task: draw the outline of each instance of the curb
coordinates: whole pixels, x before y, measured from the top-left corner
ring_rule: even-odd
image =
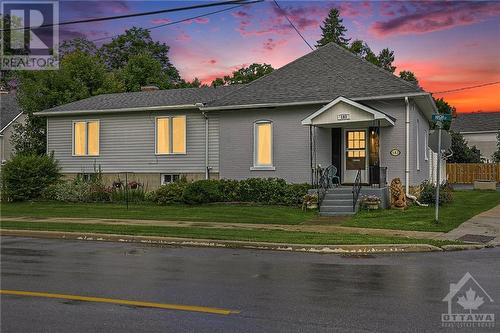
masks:
[[[482,249],[488,247],[492,247],[490,246],[489,246],[481,244],[462,244],[460,245],[443,245],[442,248],[445,251],[454,251],[469,250],[473,250]]]
[[[322,245],[300,244],[272,243],[263,242],[215,240],[151,236],[142,236],[92,233],[65,232],[0,229],[0,234],[4,236],[29,237],[53,239],[63,239],[76,240],[117,242],[151,244],[194,247],[234,248],[260,250],[268,250],[292,252],[323,253],[321,254],[343,254],[404,253],[427,252],[438,252],[444,250],[433,245],[423,244],[389,244],[345,245]]]

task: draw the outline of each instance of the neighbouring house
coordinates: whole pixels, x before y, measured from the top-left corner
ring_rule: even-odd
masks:
[[[2,164],[9,160],[13,153],[13,148],[11,142],[11,138],[14,131],[14,124],[24,123],[26,119],[26,115],[22,113],[21,109],[18,104],[14,93],[9,93],[5,91],[0,91],[0,160]]]
[[[431,172],[436,156],[426,147],[431,116],[437,109],[430,94],[334,44],[328,44],[249,84],[232,86],[148,91],[100,95],[36,113],[47,118],[47,148],[59,161],[63,172],[69,176],[101,170],[108,181],[121,177],[126,173],[148,184],[152,188],[185,176],[189,179],[216,178],[242,179],[252,177],[281,177],[292,183],[309,182],[316,185],[323,179],[317,170],[334,165],[342,185],[350,185],[337,190],[350,193],[353,183],[364,185],[361,192],[370,193],[375,188],[381,196],[387,197],[387,182],[396,177],[400,177],[408,192],[410,187],[435,176]],[[341,210],[352,210],[353,199],[342,202],[332,202],[332,207],[342,206]]]
[[[486,162],[493,162],[492,155],[497,149],[497,134],[500,130],[500,112],[475,112],[473,113],[466,113],[460,114],[452,121],[451,129],[455,132],[460,132],[470,147],[475,146],[480,150],[481,158]]]

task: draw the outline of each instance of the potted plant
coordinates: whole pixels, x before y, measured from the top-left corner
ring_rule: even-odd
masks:
[[[303,204],[302,206],[304,210],[304,208],[311,209],[317,209],[318,207],[318,195],[316,194],[306,194],[303,199]]]
[[[362,201],[362,206],[369,210],[376,210],[380,208],[380,205],[381,201],[379,197],[373,195],[369,195],[367,196],[363,196]]]

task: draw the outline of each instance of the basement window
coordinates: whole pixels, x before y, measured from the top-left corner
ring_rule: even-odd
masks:
[[[161,174],[161,185],[164,185],[172,183],[179,181],[180,177],[180,175],[178,174]]]

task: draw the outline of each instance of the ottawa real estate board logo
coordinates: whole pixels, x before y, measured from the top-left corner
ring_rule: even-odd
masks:
[[[1,24],[0,28],[1,32],[1,56],[0,69],[5,70],[51,70],[58,69],[59,65],[58,53],[59,37],[59,6],[58,1],[35,0],[31,1],[14,1],[2,0],[0,10]]]
[[[484,311],[493,300],[472,275],[468,272],[456,283],[450,283],[449,293],[441,300],[448,303],[448,309],[447,313],[443,313],[441,317],[441,323],[442,327],[455,328],[495,328],[495,318],[494,313],[486,313],[489,311]]]

